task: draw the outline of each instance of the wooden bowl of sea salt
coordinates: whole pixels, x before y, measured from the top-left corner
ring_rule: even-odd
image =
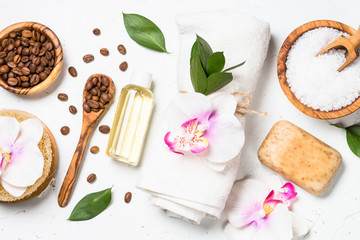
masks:
[[[360,105],[360,57],[341,72],[336,71],[345,61],[346,53],[344,49],[331,50],[323,55],[316,56],[319,52],[339,36],[342,35],[348,36],[354,34],[356,30],[342,23],[329,20],[317,20],[305,24],[295,29],[285,40],[280,50],[277,63],[277,71],[280,84],[283,91],[291,103],[302,112],[309,116],[320,119],[334,119],[348,115],[359,109]]]

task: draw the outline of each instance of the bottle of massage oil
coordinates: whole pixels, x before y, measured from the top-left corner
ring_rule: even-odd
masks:
[[[106,151],[107,155],[119,161],[127,163],[136,166],[139,164],[142,152],[154,105],[153,95],[150,89],[151,83],[152,82],[150,73],[143,71],[137,70],[132,73],[131,83],[125,86],[121,91],[110,134]]]

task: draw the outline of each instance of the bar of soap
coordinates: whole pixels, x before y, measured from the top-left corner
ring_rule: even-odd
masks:
[[[277,172],[284,177],[310,193],[316,195],[322,194],[327,188],[340,167],[342,162],[342,158],[339,152],[300,128],[288,121],[283,120],[274,124],[258,151],[258,156],[261,162],[266,166]]]

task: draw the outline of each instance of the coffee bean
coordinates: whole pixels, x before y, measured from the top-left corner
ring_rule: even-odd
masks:
[[[88,99],[86,103],[90,106],[89,107],[93,108],[97,109],[95,108],[99,108],[99,103],[98,102],[91,99],[89,101]]]
[[[101,50],[100,48],[100,53],[104,56],[108,56],[109,54],[109,50],[106,48],[102,48]]]
[[[125,61],[121,63],[119,67],[121,71],[126,71],[128,67],[128,63]]]
[[[93,30],[93,34],[97,36],[101,34],[101,33],[100,29],[96,28],[94,29]]]
[[[30,83],[28,82],[22,82],[21,85],[21,87],[26,88],[30,87]]]
[[[109,88],[109,83],[110,83],[108,78],[104,76],[101,78],[102,84],[103,85],[107,88],[108,86]]]
[[[92,54],[88,54],[83,57],[83,60],[85,63],[89,63],[93,61],[94,60],[94,56]]]
[[[132,198],[132,193],[131,192],[127,192],[124,197],[125,204],[126,203],[130,203],[130,202]]]
[[[91,81],[93,85],[96,85],[98,82],[98,78],[97,77],[93,77],[92,79],[91,77]]]
[[[27,56],[30,54],[30,49],[28,48],[23,48],[22,53],[22,55]]]
[[[21,70],[23,75],[29,75],[30,73],[30,69],[26,67],[23,67]]]
[[[14,68],[17,67],[17,64],[13,62],[8,62],[7,64],[10,68]]]
[[[102,133],[106,134],[110,132],[110,127],[107,125],[102,125],[99,127],[99,131]]]
[[[76,67],[70,66],[68,69],[69,74],[73,77],[77,77],[77,70],[74,68]]]
[[[96,180],[96,174],[93,173],[91,174],[87,177],[87,182],[92,183]]]
[[[124,45],[120,44],[120,46],[119,44],[117,48],[119,52],[123,55],[127,54],[126,53],[126,47],[125,49]]]
[[[14,44],[10,44],[7,46],[7,50],[10,51],[14,49],[15,45]]]
[[[18,64],[21,60],[21,56],[20,55],[16,55],[13,60],[14,62],[14,63]]]
[[[86,103],[84,103],[83,106],[83,108],[86,113],[90,113],[91,111],[91,107]]]
[[[110,98],[108,94],[104,93],[101,94],[101,99],[106,103],[110,101]]]
[[[75,106],[71,105],[70,104],[69,109],[70,113],[75,114],[77,113],[77,108]]]
[[[60,131],[62,135],[68,135],[70,131],[70,128],[68,126],[65,126],[61,127]]]
[[[32,74],[36,72],[36,68],[37,68],[35,64],[32,63],[29,65],[30,73],[32,73]]]
[[[48,76],[48,72],[47,74],[44,70],[44,72],[41,72],[39,75],[41,81],[44,81]]]
[[[10,70],[10,68],[6,65],[4,65],[0,67],[0,73],[8,73]]]
[[[18,84],[18,80],[15,78],[8,78],[7,80],[8,84],[12,86],[16,86]]]
[[[46,41],[46,37],[43,35],[41,35],[40,39],[40,43],[41,41],[42,43]]]
[[[20,78],[21,82],[28,82],[29,81],[29,77],[27,76],[21,76]]]
[[[68,99],[68,95],[64,93],[59,93],[58,95],[58,99],[61,101],[67,101]]]
[[[10,38],[16,38],[18,34],[15,32],[11,32],[9,35]]]
[[[32,32],[29,30],[26,29],[22,31],[22,36],[26,38],[31,38],[32,36]]]
[[[93,146],[90,148],[90,152],[94,154],[97,154],[99,151],[99,147],[97,146]]]
[[[39,75],[35,74],[33,74],[30,80],[31,87],[32,86],[34,86],[38,84],[40,80],[40,79]]]

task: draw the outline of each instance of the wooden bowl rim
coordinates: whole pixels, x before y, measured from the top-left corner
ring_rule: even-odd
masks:
[[[41,31],[41,33],[47,36],[47,37],[53,44],[55,52],[55,60],[54,67],[49,75],[45,80],[38,84],[32,87],[26,88],[18,87],[14,87],[9,85],[0,78],[0,86],[9,91],[17,94],[24,95],[29,95],[34,94],[40,92],[44,90],[52,84],[57,78],[62,68],[63,60],[63,56],[62,47],[60,41],[55,33],[51,29],[44,25],[40,23],[36,22],[19,22],[11,25],[7,27],[0,31],[0,42],[12,32],[27,28]],[[55,46],[59,46],[59,50],[55,50]]]
[[[336,29],[347,33],[351,35],[357,31],[349,26],[340,22],[335,21],[331,20],[316,20],[304,24],[298,27],[289,34],[282,45],[279,52],[277,63],[277,70],[279,82],[282,89],[284,93],[290,102],[299,110],[305,114],[312,117],[319,119],[333,119],[342,117],[352,113],[360,108],[360,103],[360,97],[359,97],[349,105],[337,110],[328,111],[328,112],[317,110],[314,109],[305,105],[298,100],[295,95],[291,90],[287,82],[286,75],[286,64],[287,56],[294,42],[304,33],[310,30],[317,28],[324,27],[328,27]]]

